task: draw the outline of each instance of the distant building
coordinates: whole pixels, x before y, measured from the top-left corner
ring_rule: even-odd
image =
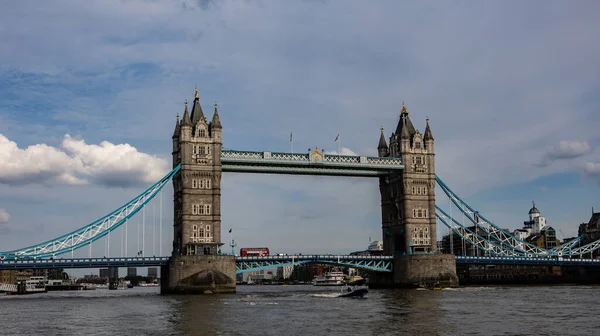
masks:
[[[281,266],[277,268],[277,273],[276,278],[278,279],[285,280],[290,278],[292,274],[293,270],[293,266]]]
[[[102,278],[108,278],[109,276],[109,269],[107,268],[103,269],[100,269],[99,272],[99,277]]]
[[[381,241],[376,240],[376,241],[371,242],[368,247],[367,250],[351,252],[350,255],[383,255],[383,242]]]
[[[16,284],[16,270],[0,270],[0,284]]]
[[[584,239],[581,244],[582,246],[590,243],[600,239],[600,212],[594,213],[592,210],[592,215],[588,223],[583,223],[580,225],[579,232],[580,235],[584,234]],[[593,253],[592,257],[600,257],[600,251],[596,249]]]
[[[158,274],[158,270],[157,267],[149,267],[148,270],[148,277],[154,279],[156,279]]]
[[[127,276],[133,277],[137,276],[137,268],[133,267],[128,267],[127,270]]]

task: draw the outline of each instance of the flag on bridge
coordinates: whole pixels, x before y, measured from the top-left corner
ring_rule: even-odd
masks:
[[[339,138],[339,134],[338,134],[335,139],[334,142],[336,142]]]
[[[290,142],[292,142],[292,131],[290,131]]]
[[[232,229],[230,227],[229,233],[233,232],[232,231]]]

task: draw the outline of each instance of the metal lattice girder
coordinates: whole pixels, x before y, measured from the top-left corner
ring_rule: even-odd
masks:
[[[523,251],[516,251],[513,249],[509,249],[504,246],[496,244],[482,237],[463,226],[436,205],[436,217],[446,226],[470,244],[487,253],[502,256],[523,256]]]
[[[394,170],[403,170],[404,166],[401,158],[387,158],[360,156],[330,155],[318,151],[309,153],[287,153],[227,150],[222,150],[221,156],[222,172],[269,173],[311,175],[351,176],[370,177],[376,177],[384,175]]]
[[[580,243],[584,239],[584,235],[582,235],[561,245],[553,248],[549,250],[551,253],[551,255],[563,256],[564,255],[572,255],[570,252],[572,248]]]
[[[38,258],[42,258],[54,256],[70,252],[87,245],[105,236],[110,232],[116,229],[128,219],[134,215],[156,196],[161,189],[165,186],[180,169],[179,165],[160,180],[145,191],[124,205],[105,216],[83,227],[54,239],[38,244],[21,249],[4,252],[0,252],[1,259]]]
[[[529,255],[542,255],[540,256],[552,255],[552,252],[524,241],[502,229],[490,221],[489,221],[482,215],[471,207],[459,197],[436,175],[436,180],[443,191],[462,213],[466,215],[470,222],[483,230],[491,238],[497,241],[502,245],[509,249],[512,249],[524,252]]]
[[[574,249],[570,249],[567,253],[562,254],[564,255],[574,256],[577,255],[582,255],[593,252],[594,251],[598,249],[600,249],[600,239],[580,247]]]
[[[582,266],[580,265],[589,266],[600,267],[600,259],[584,259],[574,258],[552,257],[489,257],[467,256],[456,256],[456,264],[483,264],[487,265],[500,264],[509,264],[532,265],[550,265],[573,266]]]
[[[265,269],[269,269],[284,266],[292,266],[307,263],[324,263],[340,265],[380,272],[392,272],[392,267],[393,257],[389,256],[366,256],[344,255],[287,255],[285,256],[244,257],[236,257],[236,273],[241,273]]]
[[[89,268],[112,267],[137,267],[160,266],[166,265],[171,257],[115,257],[111,258],[67,258],[45,259],[19,260],[6,260],[0,261],[0,270],[21,269],[38,269],[67,268]]]

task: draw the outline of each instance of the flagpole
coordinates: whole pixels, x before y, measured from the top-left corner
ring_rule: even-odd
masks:
[[[338,156],[342,155],[341,154],[341,140],[338,134]]]

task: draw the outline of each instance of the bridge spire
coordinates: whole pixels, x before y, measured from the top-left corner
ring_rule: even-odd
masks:
[[[185,107],[183,117],[183,119],[180,125],[182,126],[185,125],[191,125],[191,122],[188,110],[188,103],[186,98],[185,103]]]
[[[381,130],[379,142],[377,149],[378,148],[379,157],[383,157],[387,156],[388,152],[388,147],[385,138],[383,125],[380,129]]]
[[[199,102],[198,88],[196,84],[194,101],[191,114],[191,123],[192,125],[196,125],[201,119],[206,119],[203,113],[201,106]]]
[[[211,123],[211,128],[222,128],[222,127],[218,113],[218,104],[215,100],[214,107],[214,112],[213,117]]]
[[[179,113],[177,113],[176,118],[176,123],[174,131],[172,138],[176,138],[179,137],[180,129],[180,117]]]
[[[427,117],[426,120],[426,129],[424,135],[424,140],[426,141],[430,140],[434,140],[434,138],[433,138],[429,122],[429,117]]]
[[[404,127],[405,128],[407,128],[408,135],[409,139],[414,134],[416,130],[411,121],[406,107],[404,101],[402,103],[402,107],[400,115],[400,119],[397,126],[396,131],[396,135],[402,136]]]

